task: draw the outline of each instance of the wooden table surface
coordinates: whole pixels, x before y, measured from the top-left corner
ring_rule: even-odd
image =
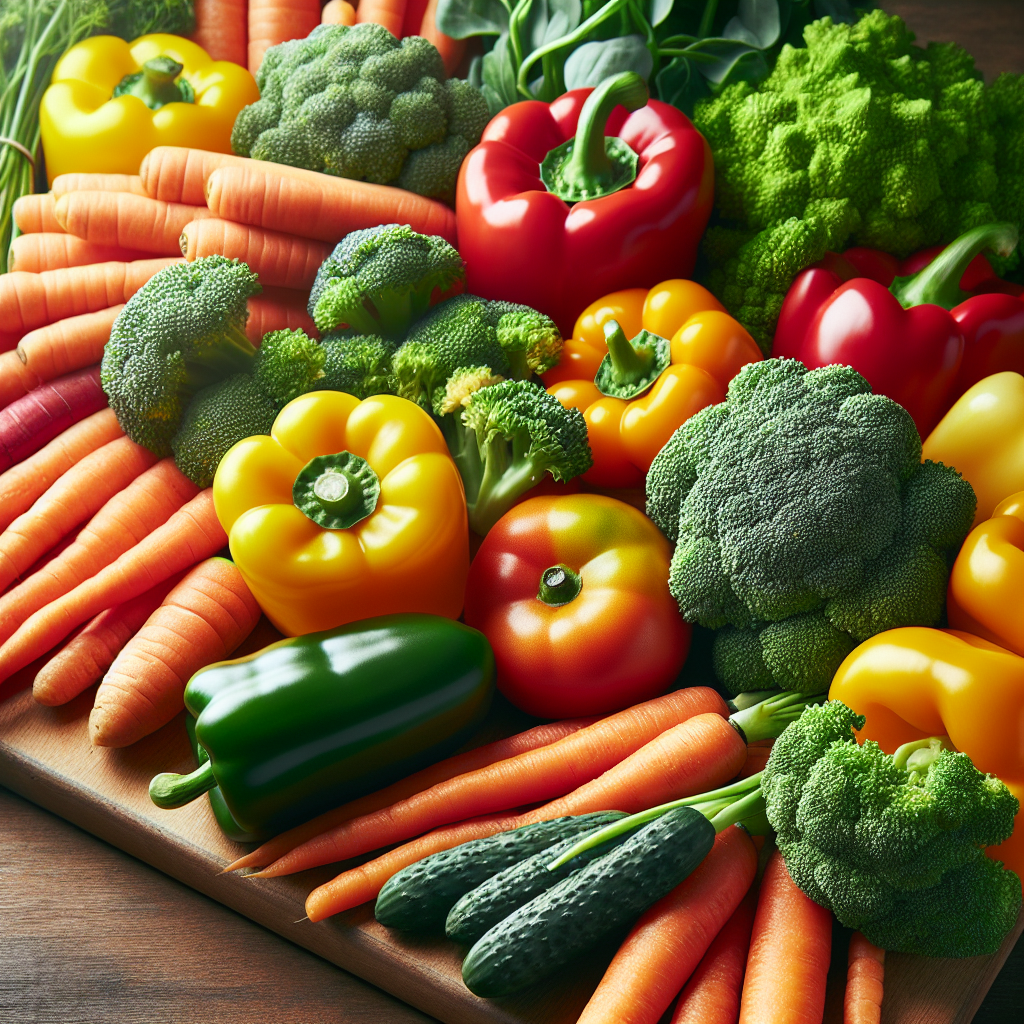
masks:
[[[430,1024],[427,1016],[0,787],[0,1020],[5,1024],[299,1024]],[[1024,45],[1020,0],[921,0],[883,3],[885,9],[903,15],[922,41],[955,39],[970,50],[989,81],[999,71],[1024,72]],[[976,1024],[1020,1024],[1024,1017],[1024,943],[1019,941],[974,1020]]]

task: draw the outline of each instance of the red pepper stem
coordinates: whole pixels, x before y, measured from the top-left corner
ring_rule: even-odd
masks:
[[[924,304],[934,304],[950,310],[970,296],[960,288],[960,281],[968,265],[983,250],[990,249],[1002,257],[1010,255],[1018,242],[1018,230],[1012,223],[997,223],[980,226],[967,232],[948,245],[933,261],[915,275],[896,278],[889,289],[905,309]]]

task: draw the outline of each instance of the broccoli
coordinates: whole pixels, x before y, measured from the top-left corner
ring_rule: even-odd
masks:
[[[296,397],[319,387],[324,376],[325,352],[321,345],[309,337],[300,329],[282,329],[264,335],[256,359],[253,373],[262,390],[278,407],[282,407]]]
[[[450,377],[443,389],[439,388],[434,393],[434,414],[439,423],[450,453],[464,480],[479,482],[483,471],[480,450],[476,442],[476,435],[465,427],[462,415],[472,395],[481,389],[502,382],[504,378],[494,373],[486,366],[460,368]]]
[[[713,653],[715,672],[730,692],[775,686],[809,692],[827,689],[838,665],[853,647],[876,633],[903,625],[936,625],[942,616],[949,565],[971,526],[976,504],[973,489],[954,469],[921,460],[921,441],[909,413],[889,398],[872,394],[866,380],[849,367],[833,365],[810,371],[795,359],[771,359],[747,365],[730,384],[726,401],[702,410],[681,426],[654,459],[647,476],[647,513],[676,545],[668,583],[685,619],[716,630]]]
[[[333,332],[324,336],[321,344],[325,354],[323,378],[317,382],[317,389],[344,391],[362,400],[377,394],[395,394],[395,385],[391,364],[396,345],[379,336],[365,336],[347,332]]]
[[[1024,76],[1004,74],[986,88],[969,55],[955,44],[930,44],[926,50],[911,45],[914,37],[899,18],[876,9],[854,24],[835,24],[827,17],[804,28],[805,48],[783,47],[771,75],[761,83],[738,82],[696,105],[693,121],[712,147],[716,178],[716,223],[706,234],[703,253],[709,267],[705,282],[768,352],[783,298],[796,274],[830,251],[840,251],[848,245],[871,246],[902,257],[924,246],[949,242],[974,226],[1000,221],[1024,224]]]
[[[454,247],[441,237],[419,234],[406,225],[388,224],[349,233],[320,267],[310,294],[308,311],[321,333],[344,327],[370,335],[400,336],[427,311],[434,288],[445,291],[464,278],[463,261]]]
[[[531,308],[506,301],[494,301],[464,294],[438,304],[416,323],[395,355],[393,364],[399,395],[416,402],[429,411],[433,408],[436,393],[458,369],[487,365],[494,373],[506,378],[525,379],[535,373],[542,373],[554,366],[560,358],[562,340],[553,320]]]
[[[126,436],[161,457],[171,454],[171,443],[190,399],[200,390],[234,374],[251,371],[256,351],[246,337],[247,299],[261,291],[257,278],[245,264],[216,254],[187,263],[170,265],[156,274],[130,299],[113,324],[101,363],[101,384]]]
[[[484,96],[468,82],[446,78],[440,53],[427,39],[412,35],[399,41],[380,25],[365,23],[354,26],[319,26],[305,39],[292,40],[268,49],[256,77],[262,98],[240,111],[232,132],[232,147],[237,154],[346,177],[402,187],[426,196],[451,200],[461,160],[477,142],[490,117]]]

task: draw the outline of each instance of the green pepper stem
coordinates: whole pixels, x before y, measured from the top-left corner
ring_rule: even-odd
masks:
[[[190,774],[184,775],[172,773],[163,773],[156,776],[150,781],[149,794],[154,804],[165,809],[172,809],[185,805],[218,785],[213,773],[212,761],[208,760]]]
[[[568,603],[575,599],[581,591],[582,583],[580,575],[566,565],[560,563],[547,569],[542,573],[537,598],[544,603],[553,606],[560,606]]]
[[[613,370],[613,378],[616,384],[627,385],[636,383],[649,375],[655,359],[654,353],[650,351],[638,351],[626,337],[619,323],[611,318],[603,326],[607,346]]]
[[[896,278],[889,289],[905,309],[924,304],[934,304],[950,310],[970,296],[960,288],[960,281],[968,265],[983,250],[990,249],[1002,257],[1010,255],[1018,242],[1018,229],[1012,223],[997,223],[980,226],[965,233],[951,243],[923,269],[915,275]]]
[[[174,81],[182,73],[183,65],[168,56],[162,55],[144,62],[141,71],[124,77],[114,89],[112,96],[131,95],[141,99],[151,110],[157,110],[170,103],[177,102],[193,103],[195,95],[191,85],[184,81],[178,82]]]

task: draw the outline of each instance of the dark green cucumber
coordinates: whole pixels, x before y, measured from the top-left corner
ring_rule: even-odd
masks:
[[[443,931],[446,918],[452,906],[466,893],[496,873],[564,839],[573,838],[624,817],[622,812],[609,811],[559,818],[526,826],[467,843],[427,857],[403,869],[390,878],[379,893],[375,907],[376,920],[389,927],[416,932]]]
[[[635,834],[635,829],[599,847],[585,852],[554,871],[548,871],[548,865],[578,842],[585,834],[568,838],[495,874],[461,897],[448,914],[444,931],[450,939],[468,945],[474,943],[490,929],[523,905],[597,858],[603,856]]]
[[[470,950],[463,964],[463,981],[478,996],[490,998],[510,995],[531,987],[613,930],[630,922],[689,875],[699,865],[714,844],[715,830],[706,817],[691,807],[681,807],[648,824],[622,844],[531,900],[484,934]]]

